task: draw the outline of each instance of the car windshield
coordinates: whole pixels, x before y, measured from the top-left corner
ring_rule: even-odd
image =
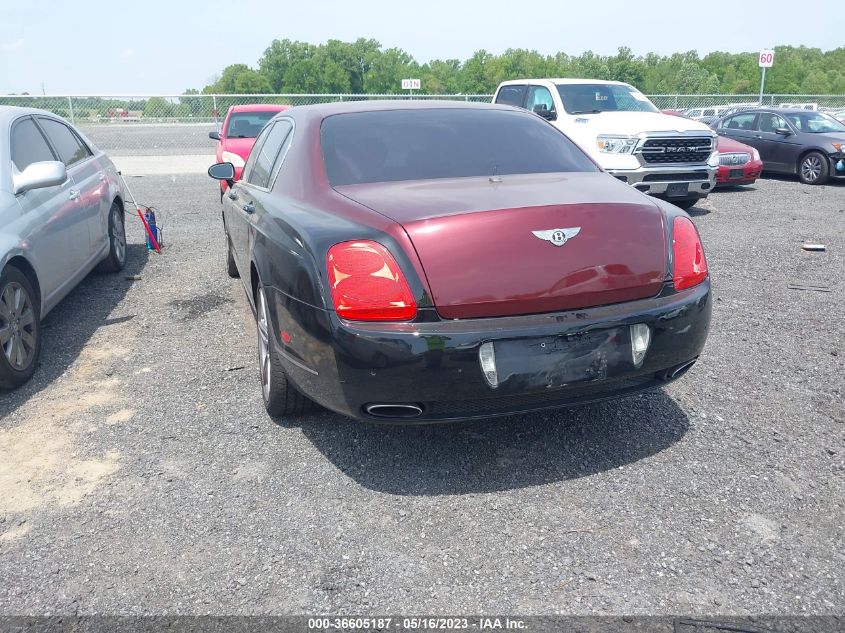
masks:
[[[224,136],[232,138],[256,138],[263,128],[265,124],[273,118],[279,112],[275,111],[251,111],[249,112],[233,112],[229,118],[227,128],[224,132]]]
[[[630,86],[611,84],[559,84],[557,88],[566,112],[572,114],[596,113],[610,111],[658,112],[657,108],[652,104],[646,96]]]
[[[813,112],[787,113],[784,115],[800,132],[815,133],[845,132],[845,126],[834,118],[824,113]]]
[[[523,112],[458,108],[435,108],[352,113],[328,116],[321,125],[321,146],[328,179],[332,186],[365,183],[541,173],[598,171],[593,162],[563,134],[538,117]]]

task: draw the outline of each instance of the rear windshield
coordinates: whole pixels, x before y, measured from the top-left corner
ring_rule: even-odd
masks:
[[[396,110],[344,114],[327,117],[321,126],[321,144],[327,176],[332,186],[364,183],[538,173],[597,171],[597,167],[564,135],[535,115],[517,111],[450,108],[443,109]]]
[[[232,138],[256,138],[263,128],[265,124],[278,114],[278,111],[256,111],[252,112],[235,112],[230,115],[227,128],[224,132],[224,136]]]

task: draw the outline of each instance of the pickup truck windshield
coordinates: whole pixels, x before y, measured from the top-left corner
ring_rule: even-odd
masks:
[[[658,112],[658,110],[643,94],[629,86],[608,84],[560,84],[556,86],[567,114],[583,114],[610,111],[643,112]]]

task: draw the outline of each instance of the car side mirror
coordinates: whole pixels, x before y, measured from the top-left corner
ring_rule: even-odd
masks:
[[[788,136],[792,134],[791,130],[787,128],[776,128],[775,131],[776,134],[784,136]]]
[[[26,167],[23,171],[13,176],[14,195],[18,195],[30,190],[52,187],[63,184],[67,179],[66,165],[62,162],[56,161],[42,161],[32,163]]]
[[[557,117],[555,112],[553,110],[549,110],[545,104],[538,104],[534,106],[533,111],[536,114],[549,121],[556,120]]]
[[[212,179],[226,181],[230,187],[234,185],[235,171],[234,165],[229,162],[225,162],[212,165],[208,168],[208,174]]]
[[[217,131],[210,131],[208,135],[210,139],[214,140],[219,141],[221,140],[221,136],[219,132]]]

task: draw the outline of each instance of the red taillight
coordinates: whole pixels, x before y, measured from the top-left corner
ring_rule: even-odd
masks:
[[[416,303],[409,287],[398,265],[387,249],[379,243],[371,241],[355,241],[337,244],[330,248],[327,257],[328,278],[335,310],[340,317],[351,320],[368,321],[400,321],[413,319],[416,314]]]
[[[675,288],[679,290],[695,286],[705,280],[708,274],[708,270],[704,251],[697,232],[693,224],[687,217],[675,217],[673,223],[673,257],[674,261],[673,280]]]

